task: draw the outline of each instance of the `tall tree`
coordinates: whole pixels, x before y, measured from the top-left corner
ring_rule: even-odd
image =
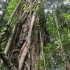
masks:
[[[10,37],[9,37],[7,45],[4,52],[6,54],[2,54],[1,52],[1,58],[7,67],[8,69],[13,70],[40,70],[38,69],[43,70],[39,67],[37,66],[41,66],[38,63],[40,56],[40,54],[43,49],[42,47],[46,44],[46,42],[48,35],[47,36],[45,35],[49,33],[46,32],[45,22],[44,9],[43,1],[39,2],[41,1],[36,0],[32,0],[28,1],[30,0],[27,1],[19,0],[17,5],[12,14],[7,23],[7,25],[6,29],[8,29],[9,24],[10,25],[11,21],[16,15],[17,12],[18,16],[18,21],[17,19],[16,24],[13,25],[13,27]],[[43,10],[42,11],[42,12],[39,11]],[[7,65],[9,64],[10,66]],[[43,68],[44,70],[44,67]]]

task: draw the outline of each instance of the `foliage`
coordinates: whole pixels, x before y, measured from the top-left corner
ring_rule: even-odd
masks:
[[[45,18],[42,17],[46,17],[46,30],[49,34],[50,42],[48,43],[44,46],[43,47],[43,55],[40,55],[37,60],[38,60],[36,64],[34,64],[41,67],[39,68],[43,68],[44,66],[45,65],[46,65],[46,68],[50,70],[53,69],[51,70],[59,69],[61,67],[65,67],[65,65],[62,60],[60,54],[59,54],[57,49],[61,46],[57,45],[60,44],[59,41],[58,32],[56,31],[59,31],[60,35],[60,39],[61,41],[62,47],[64,50],[66,54],[67,59],[70,61],[70,13],[69,11],[70,7],[69,5],[67,6],[68,5],[64,6],[66,5],[61,5],[61,7],[58,7],[55,12],[55,13],[57,17],[58,25],[58,29],[57,28],[55,20],[53,13],[47,12],[49,13],[44,13],[44,4],[42,0],[41,3],[32,5],[31,3],[30,7],[28,6],[30,3],[30,0],[28,0],[29,3],[27,4],[23,4],[23,8],[24,12],[29,13],[31,11],[33,11],[37,14],[38,18],[38,19],[35,19],[38,21],[35,21],[35,24],[33,28],[34,30],[32,34],[32,38],[33,38],[32,41],[34,41],[33,39],[35,39],[37,35],[34,35],[37,33],[34,33],[40,31],[38,27],[40,23],[42,23],[40,20],[39,22],[39,17],[41,21],[43,18],[45,22]],[[10,37],[12,29],[18,20],[19,19],[18,15],[19,17],[19,14],[15,14],[15,15],[11,21],[10,26],[5,35],[2,43],[0,42],[1,43],[0,46],[1,46],[0,51],[3,51],[4,50],[7,43],[9,37]],[[4,17],[6,20],[7,21],[8,21],[10,17],[18,2],[18,0],[10,0],[10,1],[7,6],[6,12]],[[6,22],[3,26],[3,27],[0,28],[2,30],[0,31],[1,33],[3,29],[4,30]],[[42,26],[45,24],[44,22]],[[44,63],[45,61],[45,64]]]
[[[18,0],[10,0],[8,4],[7,9],[5,15],[6,20],[8,20],[16,6],[18,2]]]
[[[50,64],[49,64],[49,60],[45,60],[47,61],[46,62],[48,61],[49,66],[50,66],[51,63],[51,66],[53,61],[53,64],[54,66],[53,66],[52,66],[48,68],[53,68],[51,67],[55,68],[53,67],[56,66],[54,67],[58,68],[59,65],[64,65],[60,57],[60,53],[59,55],[57,48],[59,47],[57,47],[59,42],[57,31],[56,22],[54,21],[54,17],[53,13],[49,13],[49,11],[46,16],[47,21],[46,19],[47,30],[49,34],[50,40],[51,42],[47,44],[44,48],[44,51],[46,59],[49,59],[51,60]],[[70,30],[69,25],[70,19],[69,21],[70,17],[70,13],[67,11],[69,10],[67,6],[64,6],[64,8],[60,8],[56,9],[56,14],[58,22],[60,37],[62,39],[60,39],[62,43],[62,44],[64,51],[65,49],[66,55],[68,58],[69,59],[70,59],[69,54],[70,53],[66,53],[70,51],[70,46],[69,48],[70,42]],[[51,59],[52,57],[52,55],[50,57],[50,53],[51,54],[55,54],[55,55],[56,61],[57,59],[56,63],[56,65],[54,61],[55,59],[54,60]],[[58,62],[59,60],[59,64]]]
[[[63,13],[63,16],[68,20],[70,20],[70,14],[68,13]]]

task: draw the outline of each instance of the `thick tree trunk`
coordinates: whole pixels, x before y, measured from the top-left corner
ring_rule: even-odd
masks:
[[[29,26],[30,31],[29,29],[28,34],[28,35],[26,40],[22,47],[19,55],[20,55],[19,60],[19,70],[23,70],[22,69],[24,65],[24,62],[26,61],[24,61],[28,52],[30,46],[30,42],[31,34],[33,26],[35,19],[35,14],[33,14],[32,18],[30,23],[31,23]]]
[[[37,37],[34,38],[34,41],[30,40],[32,39],[33,28],[36,26],[33,26],[37,24],[35,24],[35,20],[37,20],[37,18],[35,11],[33,10],[32,9],[31,6],[36,3],[39,1],[35,0],[31,0],[29,4],[30,5],[31,5],[30,7],[29,5],[30,12],[28,13],[23,12],[23,13],[19,20],[18,19],[18,23],[16,23],[16,27],[15,25],[12,31],[11,35],[9,39],[6,47],[4,52],[8,58],[9,59],[11,59],[7,61],[9,61],[9,63],[8,62],[3,60],[5,64],[7,62],[8,64],[10,64],[11,68],[14,68],[12,69],[9,70],[41,70],[38,63],[40,63],[37,61],[39,61],[41,49],[42,49],[43,52],[43,47],[44,43],[42,43],[46,40],[45,38],[46,38],[45,36],[46,32],[43,30],[45,30],[45,26],[41,26],[45,24],[46,23],[42,22],[41,23],[40,25],[39,20],[38,21],[38,26],[35,28],[39,28],[35,31],[35,35],[33,35]],[[15,11],[16,13],[17,9],[21,3],[21,0],[19,0],[19,1],[14,11],[9,20],[7,24],[7,26],[9,25],[13,17],[14,15],[15,17]],[[45,39],[45,40],[39,39],[41,38],[40,35],[40,29],[42,33],[41,34],[43,33],[44,34],[44,38],[42,39]],[[41,21],[45,19],[42,19],[38,18],[39,19],[40,19]],[[12,63],[13,65],[12,67],[11,65]],[[8,65],[5,66],[9,67]],[[16,66],[17,69],[15,69]],[[30,53],[30,57],[29,55]]]

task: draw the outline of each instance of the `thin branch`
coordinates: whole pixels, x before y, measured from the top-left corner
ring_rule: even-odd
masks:
[[[27,69],[30,70],[30,66],[25,62]]]
[[[7,25],[9,25],[16,12],[21,3],[21,0],[19,0],[18,4],[17,5],[9,19],[7,23]]]
[[[0,42],[1,40],[5,34],[9,27],[11,21],[15,14],[15,13],[20,5],[21,1],[22,0],[19,0],[19,1],[17,5],[9,19],[6,25],[6,26],[0,35]]]

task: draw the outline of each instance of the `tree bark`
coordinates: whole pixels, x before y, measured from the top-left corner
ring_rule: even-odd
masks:
[[[35,19],[35,14],[33,14],[29,27],[29,30],[26,42],[24,43],[21,49],[19,61],[19,70],[22,70],[23,69],[24,63],[26,61],[24,61],[27,54],[30,46],[30,42],[31,34],[33,26]]]
[[[17,70],[17,69],[12,63],[9,59],[4,53],[0,53],[0,57],[3,61],[9,70]]]

